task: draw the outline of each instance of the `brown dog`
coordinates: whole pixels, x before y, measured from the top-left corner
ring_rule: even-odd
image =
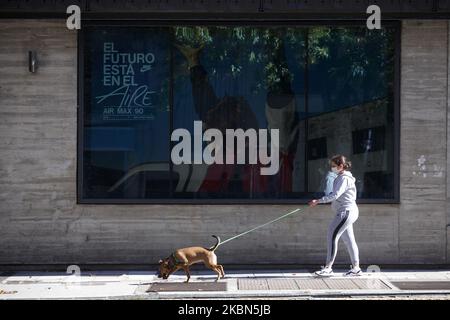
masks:
[[[203,262],[206,266],[214,271],[218,274],[217,281],[225,276],[222,265],[217,264],[217,257],[214,252],[220,244],[220,238],[214,235],[213,236],[217,242],[212,248],[195,247],[191,247],[179,249],[175,251],[167,258],[163,260],[159,260],[159,272],[158,277],[160,278],[167,279],[172,274],[178,270],[183,269],[187,276],[186,283],[189,282],[190,276],[189,267],[193,264],[199,262]]]

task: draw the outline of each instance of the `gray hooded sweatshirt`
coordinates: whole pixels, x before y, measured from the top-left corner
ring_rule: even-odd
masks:
[[[344,171],[343,173],[338,175],[335,179],[333,183],[333,190],[330,194],[323,197],[319,199],[319,203],[325,203],[332,202],[332,207],[335,212],[342,208],[347,208],[356,206],[356,200],[357,192],[355,184],[355,179],[352,174],[352,173],[348,171]]]

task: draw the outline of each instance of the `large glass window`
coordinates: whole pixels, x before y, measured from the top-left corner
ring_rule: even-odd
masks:
[[[396,94],[396,26],[387,24],[380,30],[369,30],[362,24],[327,26],[219,26],[84,26],[82,33],[82,102],[80,128],[79,199],[85,202],[171,202],[175,201],[220,202],[299,202],[327,193],[333,177],[327,160],[334,154],[345,154],[352,162],[360,199],[393,201],[397,198],[395,169],[397,141]]]

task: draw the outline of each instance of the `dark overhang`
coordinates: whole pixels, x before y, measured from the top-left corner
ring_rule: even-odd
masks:
[[[450,0],[0,0],[0,18],[67,18],[66,9],[69,5],[76,4],[82,9],[82,19],[89,20],[107,19],[130,20],[154,19],[159,20],[181,19],[185,20],[212,19],[252,19],[256,20],[277,19],[298,20],[302,19],[313,20],[321,19],[332,20],[338,19],[343,20],[361,20],[367,17],[366,10],[369,5],[374,4],[380,6],[383,19],[450,19]]]

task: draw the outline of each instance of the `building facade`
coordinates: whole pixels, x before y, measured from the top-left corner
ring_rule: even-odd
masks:
[[[176,248],[193,245],[210,246],[212,233],[226,239],[301,206],[302,212],[219,247],[222,264],[292,264],[303,265],[323,263],[326,253],[326,230],[332,214],[328,204],[306,210],[306,202],[324,193],[329,157],[341,152],[353,161],[353,173],[357,179],[360,217],[354,228],[363,264],[449,264],[449,121],[449,4],[445,1],[403,1],[382,3],[382,30],[367,30],[365,5],[355,1],[314,5],[296,1],[189,1],[153,1],[143,4],[127,1],[78,1],[83,13],[81,31],[66,28],[66,2],[47,4],[43,1],[11,1],[0,6],[0,196],[0,265],[56,264],[153,264]],[[279,171],[273,176],[260,175],[261,166],[232,165],[215,168],[204,163],[175,164],[170,157],[176,141],[170,138],[174,129],[184,128],[194,136],[195,120],[210,128],[279,129]],[[30,72],[29,50],[37,55],[37,72]],[[349,260],[342,244],[336,262],[347,264]],[[185,50],[202,48],[202,54],[191,61]],[[192,70],[200,66],[208,77],[200,77]],[[204,97],[209,89],[215,96]],[[204,112],[199,100],[210,110]],[[198,154],[193,146],[192,158]]]

